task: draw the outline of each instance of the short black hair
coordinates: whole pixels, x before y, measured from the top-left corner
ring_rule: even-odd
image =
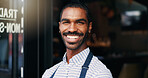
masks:
[[[60,15],[60,19],[61,21],[62,14],[64,10],[65,9],[69,7],[74,8],[80,8],[86,11],[86,15],[88,20],[88,23],[92,22],[91,14],[90,13],[87,6],[85,4],[79,3],[70,3],[66,5],[62,8]]]

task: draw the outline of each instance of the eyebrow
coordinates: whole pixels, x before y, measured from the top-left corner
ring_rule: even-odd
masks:
[[[75,21],[83,21],[87,22],[87,20],[85,19],[79,19]],[[64,18],[60,21],[69,21],[69,19]]]
[[[69,21],[69,19],[65,19],[65,18],[60,21]]]
[[[79,19],[75,21],[83,21],[87,22],[87,20],[85,19]]]

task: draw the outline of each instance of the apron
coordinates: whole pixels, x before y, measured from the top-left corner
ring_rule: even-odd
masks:
[[[88,67],[90,63],[93,56],[94,55],[90,52],[89,51],[89,55],[88,55],[86,60],[82,67],[81,73],[79,78],[85,78],[86,73],[89,67]],[[53,78],[56,72],[59,67],[55,70],[55,71],[50,78]]]

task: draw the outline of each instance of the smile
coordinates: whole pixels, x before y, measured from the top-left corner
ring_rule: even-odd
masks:
[[[72,39],[76,39],[80,37],[78,36],[73,36],[67,35],[67,38]]]
[[[71,43],[75,43],[79,41],[80,37],[79,35],[65,35],[64,38],[66,42]]]
[[[75,43],[79,42],[79,41],[81,38],[81,36],[82,38],[84,34],[83,33],[73,32],[63,32],[63,37],[66,42],[71,43]]]

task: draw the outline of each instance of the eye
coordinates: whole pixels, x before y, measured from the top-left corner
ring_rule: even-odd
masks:
[[[77,22],[77,24],[83,25],[85,23],[83,22]]]
[[[68,21],[64,21],[64,22],[61,23],[63,24],[69,24],[69,22]]]

